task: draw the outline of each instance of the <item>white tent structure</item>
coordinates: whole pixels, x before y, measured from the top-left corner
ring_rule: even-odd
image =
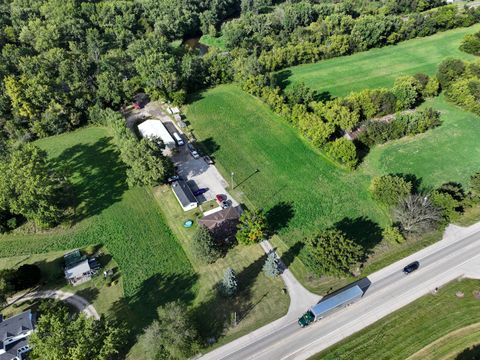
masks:
[[[176,143],[168,131],[160,120],[147,120],[142,123],[138,125],[138,129],[143,138],[152,138],[156,137],[161,139],[165,145],[166,149],[172,149],[176,147]]]

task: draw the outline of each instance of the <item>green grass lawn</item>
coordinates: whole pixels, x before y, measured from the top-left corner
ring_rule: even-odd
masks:
[[[439,63],[447,57],[453,57],[473,60],[473,56],[460,51],[458,47],[465,34],[469,34],[480,30],[480,23],[471,27],[452,30],[436,34],[429,37],[413,39],[396,45],[367,51],[348,56],[321,61],[316,63],[296,66],[283,70],[281,76],[285,79],[286,85],[303,82],[310,88],[323,92],[328,92],[334,96],[344,96],[351,92],[368,88],[391,87],[395,78],[402,75],[412,75],[419,72],[431,75],[435,74]]]
[[[264,208],[271,223],[280,235],[281,241],[277,236],[273,241],[283,255],[284,260],[289,264],[293,261],[297,274],[306,280],[310,275],[301,263],[294,261],[302,249],[304,238],[314,232],[335,224],[370,251],[381,239],[381,226],[387,222],[387,215],[371,200],[367,190],[370,180],[369,176],[354,172],[349,172],[339,168],[326,159],[301,138],[293,128],[282,119],[271,112],[266,105],[232,85],[223,85],[202,94],[202,99],[191,104],[187,110],[187,116],[192,125],[197,138],[206,146],[217,160],[217,164],[227,179],[232,171],[236,185],[233,194],[248,207]],[[311,281],[304,281],[315,287]]]
[[[480,282],[476,280],[455,281],[440,289],[436,295],[427,295],[401,309],[334,346],[317,355],[314,359],[353,359],[357,360],[366,359],[405,359],[423,349],[428,350],[428,345],[456,330],[480,322],[480,301],[473,295],[473,291],[480,291]],[[463,341],[457,342],[455,352],[460,352],[463,348],[475,344],[474,340],[465,337]],[[464,293],[464,298],[459,298],[455,295],[458,290]],[[429,351],[421,359],[427,358]],[[437,359],[442,357],[433,357]]]
[[[368,155],[361,166],[360,171],[369,175],[378,175],[390,173],[414,174],[427,189],[451,181],[461,183],[468,186],[470,176],[480,170],[480,117],[471,113],[464,111],[460,108],[445,101],[443,95],[429,100],[421,106],[431,106],[441,112],[442,126],[420,135],[389,142],[383,145],[375,146]]]
[[[74,222],[70,227],[66,225],[44,234],[30,235],[21,235],[11,234],[0,236],[0,257],[20,256],[65,250],[92,244],[102,244],[106,247],[119,266],[125,298],[114,303],[111,312],[127,320],[134,336],[155,317],[157,305],[180,298],[189,303],[195,298],[197,277],[181,246],[169,229],[150,191],[143,188],[128,189],[125,184],[125,172],[107,129],[95,127],[89,127],[65,134],[40,140],[36,144],[47,151],[50,157],[71,173],[73,188],[77,202]]]

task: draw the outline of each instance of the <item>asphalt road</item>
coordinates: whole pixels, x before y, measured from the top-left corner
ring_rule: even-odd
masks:
[[[477,232],[417,259],[420,263],[420,269],[409,275],[404,275],[401,266],[397,268],[393,267],[380,278],[375,277],[361,299],[355,303],[330,315],[314,324],[302,329],[294,321],[261,338],[255,339],[241,348],[232,349],[234,352],[218,354],[210,358],[238,360],[254,359],[258,360],[283,359],[305,359],[369,325],[434,289],[463,275],[465,271],[480,262],[480,232]]]

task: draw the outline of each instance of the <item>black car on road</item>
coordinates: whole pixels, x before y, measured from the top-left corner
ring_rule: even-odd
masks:
[[[420,262],[416,261],[404,267],[403,271],[405,274],[409,274],[414,271],[418,269],[420,264],[418,263]]]

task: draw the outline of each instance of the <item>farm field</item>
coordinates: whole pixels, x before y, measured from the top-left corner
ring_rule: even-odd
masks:
[[[327,60],[311,64],[300,65],[283,70],[279,73],[287,86],[293,84],[303,82],[309,87],[320,92],[327,92],[334,96],[344,96],[354,91],[370,88],[388,87],[392,86],[395,78],[402,75],[412,75],[419,72],[431,75],[435,74],[439,63],[447,57],[453,57],[472,60],[474,56],[462,52],[458,48],[464,36],[480,30],[480,23],[471,27],[452,30],[436,34],[428,37],[409,40],[396,45],[371,50],[351,55]]]
[[[478,342],[478,336],[474,340],[470,334],[474,334],[474,327],[468,330],[467,326],[477,324],[476,331],[478,335],[478,325],[480,321],[480,300],[475,297],[475,293],[480,290],[480,281],[467,279],[460,281],[455,281],[440,289],[436,295],[427,295],[399,310],[334,346],[317,355],[312,359],[346,359],[353,358],[357,360],[366,359],[406,359],[415,354],[412,359],[434,359],[444,358],[440,355],[452,357]],[[466,329],[469,335],[457,338],[453,332],[462,328]],[[464,297],[459,299],[456,295],[457,291],[464,292]],[[474,359],[472,350],[469,357],[460,357],[456,359]],[[429,345],[438,340],[434,347]]]
[[[209,149],[226,178],[234,171],[235,188],[233,194],[249,207],[264,208],[270,221],[278,232],[282,241],[277,237],[274,242],[281,252],[285,261],[290,264],[302,250],[304,238],[317,230],[336,224],[369,251],[381,241],[381,228],[387,220],[386,214],[371,200],[367,190],[370,180],[369,176],[354,172],[348,172],[335,166],[300,138],[296,131],[282,119],[271,112],[267,106],[233,85],[223,85],[201,94],[202,99],[191,104],[187,110],[187,116],[198,139]],[[301,263],[295,262],[297,276],[300,272],[305,281],[308,275]]]

